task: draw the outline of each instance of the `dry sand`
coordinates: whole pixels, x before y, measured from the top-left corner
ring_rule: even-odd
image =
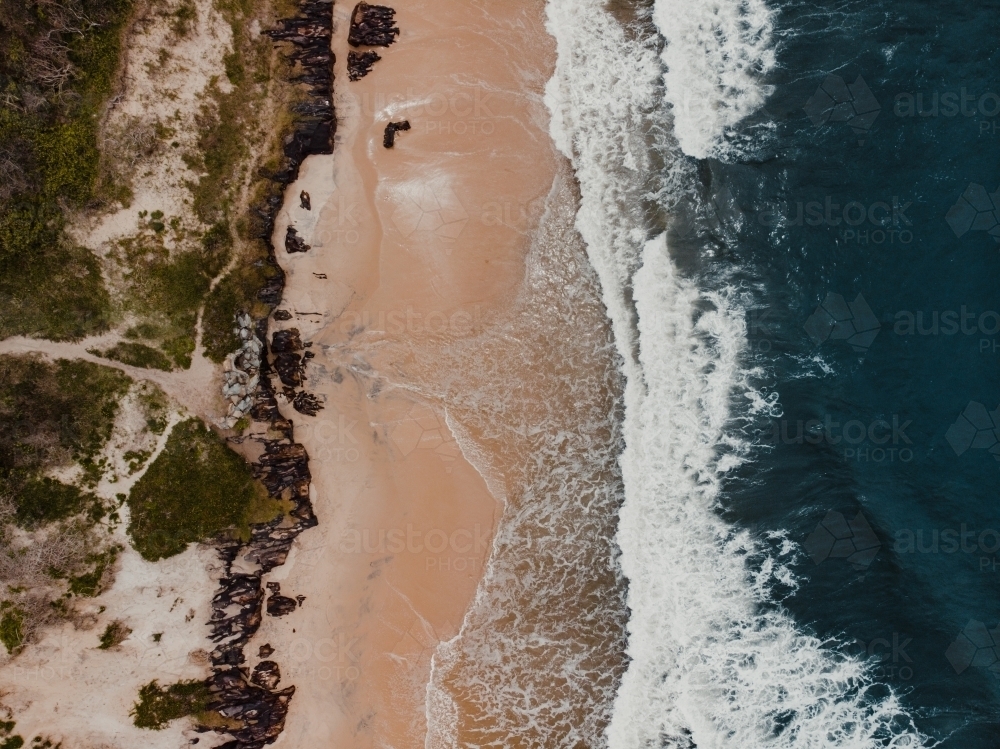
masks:
[[[407,378],[407,366],[420,351],[474,335],[511,304],[524,277],[528,236],[553,181],[557,165],[540,96],[555,53],[543,26],[543,3],[519,4],[438,0],[397,6],[401,35],[366,79],[348,84],[346,70],[349,5],[335,5],[336,101],[339,125],[334,156],[307,159],[299,181],[290,187],[274,233],[279,248],[289,221],[314,249],[304,254],[277,253],[287,276],[283,305],[294,317],[273,327],[297,327],[316,355],[307,369],[307,389],[325,400],[325,409],[312,419],[281,405],[311,457],[314,507],[321,525],[298,538],[288,562],[271,575],[286,595],[306,595],[305,604],[287,617],[266,620],[247,651],[253,667],[257,646],[270,643],[283,669],[283,683],[297,686],[280,747],[423,746],[426,732],[425,691],[436,646],[457,634],[487,562],[492,534],[502,511],[502,483],[482,476],[468,442],[460,445],[448,423],[447,408]],[[408,118],[413,129],[399,134],[392,151],[381,146],[385,123]],[[311,193],[312,211],[301,209],[297,195],[304,189]],[[442,370],[441,384],[455,374]]]

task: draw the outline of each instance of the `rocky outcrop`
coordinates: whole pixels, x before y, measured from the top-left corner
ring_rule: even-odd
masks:
[[[388,6],[371,5],[361,2],[356,5],[352,14],[348,40],[350,45],[354,47],[367,46],[380,46],[387,47],[395,42],[395,37],[399,35],[400,31],[394,24],[395,10]]]
[[[348,63],[347,65],[349,80],[353,82],[362,78],[368,74],[376,62],[383,58],[375,52],[370,50],[360,54],[353,51],[348,51]]]
[[[260,626],[265,609],[264,576],[285,562],[294,540],[301,532],[318,524],[309,499],[310,474],[307,454],[303,446],[293,441],[293,425],[281,416],[277,406],[267,358],[261,360],[261,377],[250,411],[255,421],[268,422],[268,437],[260,438],[264,451],[253,467],[254,473],[272,497],[291,503],[292,511],[270,522],[252,526],[250,540],[247,544],[231,540],[219,541],[218,546],[225,570],[212,604],[211,639],[217,644],[211,655],[213,673],[208,682],[212,697],[208,708],[242,724],[241,728],[227,731],[233,740],[221,745],[227,749],[259,749],[276,739],[283,727],[295,686],[275,691],[280,674],[276,663],[265,668],[266,673],[248,675],[244,648]],[[270,614],[277,607],[285,613],[297,606],[295,599],[284,597],[273,590],[265,608]],[[255,571],[236,571],[233,566],[238,559],[243,570],[248,565],[257,566]],[[256,332],[258,336],[266,335],[266,321],[261,321]],[[275,652],[269,646],[262,646],[261,657],[268,657]]]
[[[222,394],[228,402],[228,412],[224,424],[228,428],[232,428],[240,418],[244,417],[251,408],[253,396],[259,383],[259,370],[263,346],[254,333],[250,316],[242,312],[236,316],[236,325],[233,330],[242,343],[240,349],[225,360],[223,371],[224,380]]]
[[[311,210],[311,199],[310,194],[304,190],[300,192],[300,207],[305,210]]]
[[[311,249],[310,245],[306,244],[304,240],[299,236],[296,229],[292,226],[288,226],[286,231],[285,244],[285,250],[289,253],[304,253]]]
[[[393,148],[396,132],[403,131],[408,131],[411,127],[407,119],[400,122],[389,122],[386,126],[384,134],[383,144],[385,148]]]
[[[252,469],[271,497],[287,502],[293,509],[273,521],[252,526],[249,541],[222,539],[216,545],[225,569],[212,604],[211,640],[216,644],[211,654],[212,675],[207,682],[212,696],[208,707],[241,726],[223,731],[229,738],[220,749],[260,749],[276,740],[283,729],[295,686],[277,690],[281,672],[276,661],[262,660],[250,675],[243,650],[260,626],[265,608],[263,577],[285,561],[297,535],[318,524],[309,497],[311,476],[305,448],[294,441],[293,426],[279,411],[272,379],[276,374],[267,357],[268,318],[254,321],[244,312],[236,318],[241,347],[226,365],[226,385],[233,408],[229,417],[246,416],[266,424],[266,430],[251,430],[264,449]],[[283,190],[297,178],[302,161],[310,154],[331,154],[335,122],[332,103],[333,57],[329,44],[332,33],[332,0],[301,0],[298,16],[280,21],[278,28],[263,32],[276,41],[289,42],[292,48],[288,56],[296,67],[295,81],[308,85],[308,96],[293,107],[294,125],[283,144],[284,162],[270,177],[278,187],[256,212],[256,236],[266,244],[272,273],[257,297],[272,310],[280,304],[285,281],[271,243],[275,217],[281,206]],[[275,650],[268,645],[260,646],[259,657],[269,659]],[[307,204],[308,194],[299,198]]]

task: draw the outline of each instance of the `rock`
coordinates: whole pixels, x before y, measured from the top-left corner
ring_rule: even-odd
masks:
[[[301,607],[304,601],[305,599],[306,601],[306,597],[307,596],[299,594],[301,595],[296,595],[295,598],[299,606]]]
[[[389,46],[394,43],[396,37],[401,32],[394,25],[395,10],[388,6],[371,5],[361,2],[356,5],[352,14],[348,40],[350,45],[354,47],[365,46]]]
[[[268,690],[274,690],[281,679],[280,668],[276,662],[268,660],[264,660],[259,663],[255,667],[249,681]]]
[[[290,226],[286,230],[285,245],[286,252],[291,253],[304,253],[311,249],[299,235],[294,227]]]
[[[293,388],[300,387],[305,379],[303,361],[298,353],[283,353],[276,356],[273,365],[283,385]]]
[[[274,617],[279,617],[289,614],[297,608],[297,604],[295,599],[275,593],[274,593],[267,599],[266,610],[268,615]]]
[[[356,81],[362,78],[369,73],[376,62],[383,58],[374,51],[369,51],[359,54],[353,51],[349,51],[347,68],[350,81]]]
[[[292,402],[293,408],[297,411],[306,415],[315,416],[318,412],[324,408],[323,404],[313,395],[300,390],[294,397]]]
[[[304,190],[300,192],[300,208],[307,210],[311,210],[311,201],[310,194]]]
[[[258,654],[259,657],[265,659],[270,657],[276,650],[268,643],[267,643],[259,647]]]
[[[271,350],[275,354],[298,351],[303,349],[300,332],[297,328],[289,328],[283,330],[275,331],[272,337]]]
[[[384,134],[383,144],[385,148],[393,148],[394,146],[395,135],[397,131],[408,131],[411,127],[407,119],[400,122],[389,122],[386,126]]]
[[[286,310],[276,310],[273,315],[275,320],[282,321],[286,321],[292,319],[291,313]]]

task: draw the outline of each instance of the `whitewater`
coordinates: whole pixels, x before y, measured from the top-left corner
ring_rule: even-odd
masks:
[[[752,458],[752,447],[737,437],[733,421],[760,403],[745,367],[745,317],[734,288],[700,286],[675,268],[663,229],[649,221],[651,204],[669,210],[681,200],[697,200],[697,158],[738,159],[732,128],[767,100],[766,74],[773,64],[773,15],[762,1],[659,0],[646,18],[624,27],[601,0],[549,0],[547,26],[557,41],[557,69],[546,90],[553,138],[574,167],[582,195],[576,222],[599,280],[625,374],[624,451],[620,459],[625,492],[617,534],[621,568],[628,581],[628,667],[619,686],[604,741],[612,749],[647,747],[760,748],[927,746],[895,693],[874,681],[868,664],[844,654],[837,642],[822,642],[796,623],[776,599],[775,588],[794,589],[795,543],[780,539],[766,545],[722,521],[716,510],[727,471]]]

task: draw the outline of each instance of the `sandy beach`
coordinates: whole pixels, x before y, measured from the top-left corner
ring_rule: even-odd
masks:
[[[508,311],[524,278],[529,239],[557,169],[541,95],[554,52],[544,28],[542,2],[525,5],[449,2],[409,2],[396,8],[401,35],[365,79],[349,83],[346,72],[350,5],[335,5],[337,143],[332,157],[309,157],[276,222],[275,245],[281,248],[289,222],[313,249],[298,255],[277,251],[287,277],[282,305],[293,317],[271,328],[297,327],[316,355],[307,368],[307,389],[326,402],[317,417],[306,417],[281,404],[310,456],[314,508],[321,525],[298,538],[288,562],[271,576],[286,595],[305,595],[305,604],[286,618],[267,618],[247,651],[252,668],[259,645],[270,644],[283,668],[283,682],[298,688],[278,746],[424,746],[426,730],[426,690],[436,648],[457,635],[489,558],[494,530],[503,510],[504,482],[480,472],[496,462],[478,454],[448,415],[448,404],[439,397],[457,373],[442,365],[429,379],[422,363],[435,351],[473,339]],[[408,119],[411,125],[390,151],[381,144],[386,123]],[[312,210],[301,208],[298,194],[309,191]]]

